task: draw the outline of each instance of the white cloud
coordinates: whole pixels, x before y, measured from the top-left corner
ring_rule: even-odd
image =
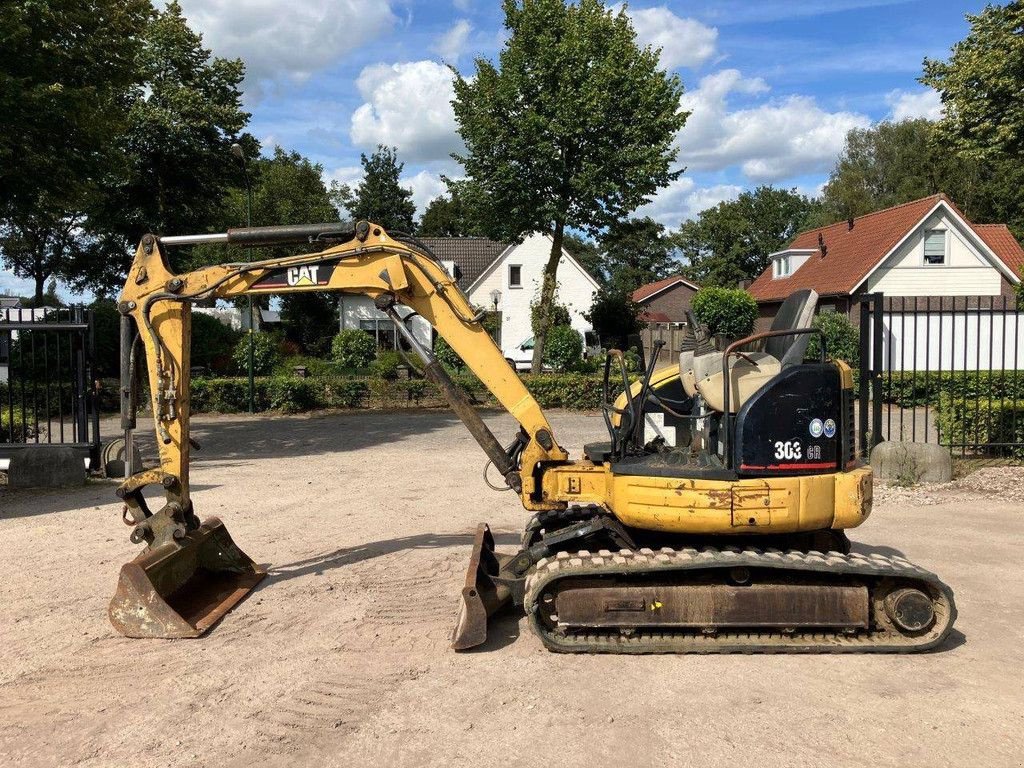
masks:
[[[661,65],[670,71],[682,66],[689,67],[699,66],[715,54],[718,31],[693,19],[679,17],[665,6],[641,9],[629,8],[627,12],[631,19],[639,40],[642,44],[661,49]]]
[[[450,63],[456,62],[465,49],[468,37],[473,28],[472,24],[467,19],[460,19],[445,33],[441,36],[434,48],[442,59]]]
[[[422,215],[429,203],[447,192],[447,187],[438,174],[423,170],[413,176],[403,179],[402,184],[407,188],[411,188],[413,193],[413,202],[415,203],[418,216]]]
[[[366,102],[356,109],[351,118],[350,138],[355,145],[372,150],[379,144],[396,147],[401,161],[415,162],[447,159],[451,153],[461,147],[451,102],[454,97],[453,75],[447,67],[436,62],[425,60],[409,63],[379,64],[366,67],[359,76],[355,85]]]
[[[723,201],[735,198],[743,191],[743,187],[729,184],[720,184],[704,187],[698,186],[692,178],[682,176],[658,192],[651,202],[637,210],[635,215],[639,217],[649,216],[670,229],[677,229],[682,222],[695,217],[701,211],[714,206]]]
[[[926,118],[930,120],[939,120],[943,115],[943,107],[939,93],[931,89],[913,92],[896,89],[886,94],[886,103],[890,106],[892,119],[896,121],[915,118]]]
[[[726,69],[702,79],[697,89],[682,96],[681,107],[693,111],[678,138],[681,162],[696,170],[719,170],[737,164],[752,183],[773,183],[793,176],[827,170],[841,150],[848,130],[870,126],[868,116],[847,111],[831,112],[822,109],[812,97],[797,95],[733,111],[728,108],[729,97],[734,94],[757,96],[769,91],[761,78],[744,78],[738,70]]]
[[[453,0],[453,4],[455,8],[463,12],[467,12],[471,10],[473,6],[473,0]]]
[[[34,282],[30,280],[17,277],[11,272],[0,269],[0,296],[5,295],[30,296],[34,294]]]
[[[389,2],[382,0],[336,0],[328,4],[318,0],[291,0],[286,7],[276,0],[181,0],[184,13],[191,26],[203,34],[205,44],[216,56],[244,59],[249,83],[287,79],[299,82],[344,56],[354,48],[368,43],[389,30],[396,21]]]

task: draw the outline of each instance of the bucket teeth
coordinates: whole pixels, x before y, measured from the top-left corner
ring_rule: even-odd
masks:
[[[109,615],[112,624],[122,635],[139,638],[184,638],[201,636],[251,592],[266,575],[266,571],[259,567],[235,544],[219,519],[211,517],[196,530],[189,533],[181,541],[150,548],[122,567],[116,592],[110,604]]]

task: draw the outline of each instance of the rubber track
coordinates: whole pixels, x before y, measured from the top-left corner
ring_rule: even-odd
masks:
[[[701,549],[641,549],[637,551],[562,552],[540,561],[527,580],[524,607],[535,632],[551,651],[594,653],[894,653],[918,652],[935,648],[947,638],[957,614],[952,590],[934,575],[901,557],[855,554],[724,548],[708,548]],[[913,581],[932,596],[936,617],[935,624],[926,633],[912,637],[901,634],[885,619],[872,589],[872,628],[866,633],[850,635],[839,632],[720,631],[712,635],[666,630],[639,630],[628,636],[614,630],[560,633],[540,622],[537,597],[557,580],[571,577],[644,575],[740,566],[772,569],[790,573],[827,574],[866,578],[870,581],[891,578]]]

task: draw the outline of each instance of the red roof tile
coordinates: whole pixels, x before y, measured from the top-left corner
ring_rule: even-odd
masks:
[[[641,303],[654,295],[678,282],[681,282],[697,291],[698,287],[694,284],[680,275],[674,275],[658,281],[646,284],[635,290],[632,295],[633,302]]]
[[[1010,269],[1018,277],[1024,276],[1024,250],[1005,224],[975,224],[971,226],[975,231],[989,247]]]

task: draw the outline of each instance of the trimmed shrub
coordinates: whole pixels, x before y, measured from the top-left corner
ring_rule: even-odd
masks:
[[[939,399],[936,422],[941,444],[977,444],[981,446],[1011,443],[1024,443],[1024,400],[1003,400],[984,398],[958,398],[942,395]],[[1024,449],[1016,448],[1010,450],[1015,458],[1024,458]]]
[[[270,374],[280,358],[279,348],[280,340],[274,334],[257,332],[252,334],[253,352],[253,370],[255,375],[261,376]],[[233,359],[238,371],[247,372],[249,363],[249,334],[246,334],[239,339],[234,348]]]
[[[381,351],[370,366],[371,373],[378,378],[390,381],[394,381],[398,378],[399,368],[406,364],[400,353],[396,351]]]
[[[751,334],[758,315],[757,303],[751,295],[744,290],[718,287],[704,287],[697,291],[690,302],[694,316],[700,323],[707,325],[712,336],[720,334],[733,338],[741,338]]]
[[[356,369],[366,368],[374,359],[377,351],[375,340],[366,332],[356,329],[347,329],[338,333],[331,342],[331,358],[343,368]]]
[[[830,312],[816,315],[812,322],[812,327],[821,329],[825,340],[826,351],[829,357],[834,360],[843,360],[853,368],[859,366],[859,329],[852,324],[846,315],[836,312]],[[815,333],[810,339],[806,356],[810,359],[817,360],[820,353],[819,337]]]
[[[552,328],[548,335],[544,351],[544,362],[558,372],[565,372],[582,360],[583,338],[576,330],[567,325],[562,325]]]
[[[433,351],[435,356],[442,366],[450,371],[455,371],[465,369],[465,364],[461,358],[442,337],[438,336],[435,341]]]

